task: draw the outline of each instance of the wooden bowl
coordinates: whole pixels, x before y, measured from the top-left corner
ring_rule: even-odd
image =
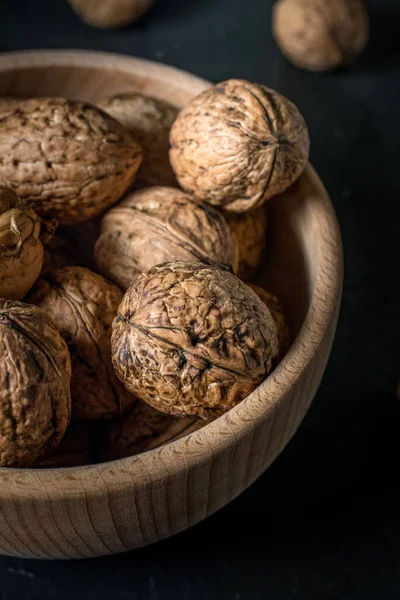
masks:
[[[296,338],[290,350],[271,376],[237,407],[212,423],[178,440],[138,456],[93,466],[54,470],[0,469],[0,552],[13,556],[60,558],[91,557],[121,552],[157,541],[183,530],[207,517],[236,497],[261,475],[283,449],[297,429],[310,405],[320,383],[329,355],[337,324],[342,284],[342,254],[340,233],[333,208],[325,189],[310,165],[298,182],[280,198],[269,202],[270,220],[268,255],[261,280],[282,299]],[[60,51],[35,51],[0,55],[0,95],[29,96],[60,95],[94,102],[100,98],[116,93],[137,90],[182,106],[207,86],[207,82],[172,68],[128,57],[100,53]]]

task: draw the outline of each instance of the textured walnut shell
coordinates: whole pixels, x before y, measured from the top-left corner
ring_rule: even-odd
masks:
[[[176,440],[198,428],[198,420],[179,418],[159,412],[147,404],[138,401],[126,414],[110,423],[106,437],[104,450],[102,454],[103,461],[113,460],[135,455],[158,447],[168,442]]]
[[[63,438],[59,444],[49,452],[40,457],[32,466],[35,468],[54,468],[75,467],[90,464],[92,461],[92,457],[90,445],[90,440],[89,429],[85,422],[73,421],[69,426]]]
[[[291,342],[291,338],[289,326],[282,306],[277,296],[269,292],[260,286],[252,284],[248,284],[257,294],[259,297],[266,305],[268,307],[277,327],[277,333],[280,351],[279,354],[279,360],[288,352]]]
[[[98,106],[118,121],[131,132],[142,148],[143,152],[143,159],[135,181],[135,188],[145,187],[155,185],[176,186],[176,179],[169,162],[169,137],[170,129],[178,113],[178,109],[166,102],[149,97],[139,93],[128,93],[115,96],[98,103]]]
[[[71,405],[70,387],[71,371],[70,358],[67,347],[49,317],[37,307],[17,302],[0,300],[0,466],[29,466],[44,452],[49,451],[59,443],[65,433],[70,419]]]
[[[0,186],[0,297],[12,300],[21,300],[33,285],[40,274],[42,268],[44,252],[42,243],[40,239],[40,222],[35,212],[21,204],[17,196],[7,188]]]
[[[363,50],[368,40],[369,34],[369,19],[363,0],[279,0],[274,4],[272,23],[273,33],[277,43],[286,57],[299,67],[315,71],[322,71],[331,70],[347,64],[354,60]]]
[[[69,347],[72,363],[72,379],[71,383],[73,415],[82,419],[105,419],[110,418],[121,412],[123,407],[133,400],[118,380],[112,368],[110,353],[110,342],[111,324],[123,295],[121,291],[102,277],[82,267],[65,267],[50,274],[44,279],[38,280],[29,298],[30,303],[37,305],[51,317]]]
[[[239,265],[238,276],[245,281],[249,280],[257,272],[266,243],[267,213],[263,205],[257,209],[243,213],[223,213],[226,219],[230,228],[238,243],[239,253]]]
[[[40,98],[23,101],[2,115],[0,122],[0,180],[13,189],[22,200],[31,204],[39,216],[55,218],[61,223],[71,223],[92,218],[116,202],[126,191],[132,183],[141,161],[141,150],[131,134],[116,121],[93,106],[60,98]]]
[[[241,212],[256,208],[269,198],[284,191],[301,173],[306,165],[309,154],[309,134],[303,118],[293,103],[269,88],[242,80],[229,80],[216,85],[202,93],[193,100],[181,111],[171,129],[170,140],[170,161],[180,185],[200,199],[221,207],[226,211]]]
[[[271,370],[279,350],[275,323],[268,309],[253,291],[233,275],[218,268],[199,263],[172,262],[157,266],[140,276],[126,292],[113,325],[112,338],[112,357],[115,370],[127,389],[156,409],[169,414],[207,418],[218,416],[237,404],[259,385]]]
[[[132,284],[141,273],[160,263],[178,260],[217,264],[236,271],[238,264],[238,255],[237,242],[233,237],[226,222],[219,212],[207,205],[196,202],[193,198],[176,188],[162,187],[155,187],[141,190],[130,194],[116,207],[106,213],[102,221],[102,233],[95,246],[95,257],[100,270],[125,290]]]
[[[112,29],[126,26],[134,22],[152,6],[154,0],[68,0],[71,7],[85,22],[92,26],[103,29]]]

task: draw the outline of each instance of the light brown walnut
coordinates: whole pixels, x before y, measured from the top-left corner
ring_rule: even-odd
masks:
[[[269,310],[256,294],[236,277],[226,271],[200,263],[172,262],[157,266],[141,275],[127,291],[119,308],[112,330],[112,357],[115,370],[127,389],[159,411],[178,416],[193,416],[208,418],[219,416],[237,404],[258,386],[271,371],[279,350],[276,326]]]
[[[98,266],[101,271],[125,290],[132,284],[141,273],[160,263],[177,260],[188,261],[198,261],[223,266],[236,272],[238,265],[238,253],[237,242],[232,235],[228,225],[220,213],[208,205],[197,202],[190,196],[177,188],[163,187],[152,187],[131,193],[117,206],[106,213],[102,221],[102,232],[95,246],[95,255]]]
[[[237,239],[239,250],[239,268],[238,275],[242,280],[247,281],[257,272],[266,243],[267,217],[267,213],[264,205],[257,209],[243,213],[223,213],[232,232]]]
[[[81,466],[90,464],[92,461],[92,456],[90,444],[90,433],[89,428],[85,422],[77,421],[72,421],[69,426],[63,438],[59,444],[49,452],[46,453],[33,463],[32,467],[37,468],[60,468]]]
[[[138,93],[127,93],[114,96],[99,103],[97,105],[118,121],[131,132],[142,148],[143,152],[143,159],[135,181],[135,188],[145,187],[155,185],[176,186],[177,182],[169,162],[169,137],[170,129],[178,113],[178,109],[166,102]]]
[[[277,0],[273,8],[272,29],[277,43],[284,55],[298,67],[316,71],[325,71],[335,69],[351,62],[362,52],[368,40],[369,34],[369,21],[367,11],[363,0]]]
[[[51,317],[67,344],[71,354],[72,366],[72,379],[71,383],[73,415],[82,419],[107,419],[121,413],[124,407],[134,400],[117,378],[111,365],[110,345],[111,324],[123,295],[117,287],[102,277],[82,267],[65,267],[47,275],[45,279],[39,279],[28,298],[30,302],[37,305]]]
[[[39,276],[42,268],[44,253],[43,245],[40,238],[41,223],[34,211],[21,204],[20,200],[10,189],[0,186],[0,298],[15,300],[22,300]]]
[[[115,120],[93,106],[61,98],[40,98],[23,101],[3,115],[0,121],[0,181],[12,188],[25,203],[30,203],[40,217],[56,218],[61,224],[71,223],[90,219],[115,203],[130,188],[141,161],[141,149],[130,133]]]
[[[279,361],[287,352],[291,344],[291,336],[289,326],[281,303],[277,296],[269,292],[260,286],[253,284],[248,284],[257,294],[269,309],[277,327],[277,333],[280,351],[279,352]]]
[[[68,0],[71,7],[88,25],[102,29],[114,29],[126,26],[134,22],[152,6],[154,0]]]
[[[170,140],[170,158],[171,164],[180,185],[199,199],[233,212],[244,212],[256,208],[269,198],[282,192],[297,179],[307,164],[310,144],[307,127],[303,118],[294,104],[274,90],[243,80],[228,80],[212,87],[193,99],[179,114],[171,129]]]
[[[37,307],[22,303],[0,299],[0,466],[19,467],[29,466],[41,455],[55,447],[61,440],[67,428],[70,419],[71,407],[70,382],[71,376],[71,365],[69,353],[66,345],[49,317]]]

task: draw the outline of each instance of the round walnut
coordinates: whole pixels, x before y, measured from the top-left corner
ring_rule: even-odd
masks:
[[[266,242],[267,217],[267,213],[263,205],[257,209],[243,213],[223,213],[232,232],[238,241],[239,253],[239,268],[238,275],[243,280],[249,280],[256,272],[259,266]]]
[[[354,60],[363,50],[368,40],[369,34],[369,19],[363,0],[279,0],[274,4],[272,23],[273,33],[277,43],[284,54],[298,67],[316,71],[322,71],[331,70],[347,64]]]
[[[19,199],[10,189],[0,186],[0,297],[12,300],[21,300],[33,285],[40,274],[42,268],[44,253],[43,245],[40,239],[40,222],[34,211],[22,205]]]
[[[69,347],[72,363],[72,379],[71,383],[73,415],[82,419],[107,419],[119,414],[125,406],[134,400],[119,382],[112,368],[110,352],[110,342],[111,324],[123,295],[121,291],[102,277],[82,267],[65,267],[49,274],[45,279],[39,279],[32,291],[28,301],[38,306],[50,316]]]
[[[279,350],[275,323],[268,309],[258,296],[236,277],[226,271],[200,263],[173,262],[160,265],[141,275],[125,294],[113,325],[112,338],[112,357],[115,370],[127,389],[157,410],[177,416],[194,416],[206,418],[219,416],[237,404],[258,386],[271,371]]]
[[[103,109],[131,132],[142,148],[143,152],[143,159],[135,181],[135,188],[157,185],[176,186],[176,179],[169,162],[169,137],[170,129],[179,111],[173,106],[163,101],[138,93],[127,93],[115,96],[98,103],[99,108]]]
[[[92,26],[103,29],[112,29],[126,26],[134,22],[152,6],[154,0],[68,0],[71,7],[85,22]]]
[[[289,327],[280,301],[276,296],[257,285],[252,284],[248,284],[257,294],[266,305],[268,307],[277,327],[277,333],[280,351],[279,354],[279,360],[288,352],[291,342],[291,337]]]
[[[71,405],[70,387],[71,371],[70,358],[67,347],[49,317],[36,307],[17,302],[0,299],[0,466],[22,467],[31,465],[39,456],[55,447],[61,440],[66,430],[70,419]]]
[[[207,205],[196,202],[193,198],[176,188],[162,187],[155,187],[141,190],[130,194],[117,206],[106,213],[102,221],[102,233],[95,246],[95,257],[100,270],[125,290],[132,284],[141,273],[160,263],[178,260],[185,261],[198,261],[218,265],[236,271],[238,264],[237,242],[233,237],[226,222],[219,212]]]
[[[74,467],[91,464],[92,460],[92,455],[90,445],[90,440],[89,429],[85,422],[73,421],[69,426],[63,438],[59,444],[49,452],[40,457],[32,466],[35,468],[55,468]]]
[[[293,103],[273,90],[244,80],[229,80],[212,87],[195,98],[181,111],[171,129],[170,140],[170,161],[180,185],[200,199],[221,207],[226,211],[241,212],[256,208],[269,198],[282,192],[299,177],[307,162],[309,154],[309,134],[303,118]]]
[[[60,98],[40,98],[23,101],[3,115],[0,130],[0,180],[13,189],[24,202],[30,202],[39,216],[55,218],[62,224],[91,219],[116,202],[131,185],[141,162],[141,150],[131,134],[115,120],[93,106]]]

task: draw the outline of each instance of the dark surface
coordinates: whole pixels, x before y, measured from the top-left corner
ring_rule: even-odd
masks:
[[[100,32],[81,23],[63,0],[7,0],[0,0],[1,51],[30,48],[89,48],[128,53],[175,65],[215,81],[235,75],[271,85],[297,103],[309,125],[312,141],[312,160],[327,187],[336,207],[344,238],[346,267],[344,297],[337,338],[322,387],[298,434],[266,474],[236,501],[215,516],[191,530],[158,545],[116,557],[80,562],[41,562],[0,558],[0,599],[91,598],[261,600],[303,599],[378,600],[400,598],[400,409],[396,401],[396,388],[400,372],[399,348],[400,342],[399,320],[400,232],[397,206],[400,201],[399,169],[400,7],[398,0],[377,0],[369,2],[372,20],[372,39],[367,51],[354,68],[332,75],[315,75],[295,69],[281,56],[270,37],[270,0],[159,0],[153,11],[131,28],[117,32]]]

